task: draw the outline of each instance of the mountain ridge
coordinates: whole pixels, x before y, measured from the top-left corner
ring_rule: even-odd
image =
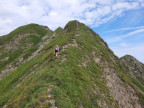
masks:
[[[19,57],[19,60],[17,56],[21,56],[21,53],[24,57],[25,60],[31,53],[32,53],[36,50],[37,50],[39,42],[40,42],[43,37],[43,35],[47,35],[45,34],[49,35],[47,36],[51,35],[52,30],[45,30],[45,26],[41,26],[37,24],[27,24],[29,25],[22,26],[13,31],[7,35],[1,38],[0,42],[1,47],[0,47],[2,52],[0,56],[4,58],[1,60],[1,64],[0,69],[5,67],[6,66],[5,70],[3,69],[2,72],[3,74],[8,73],[13,70],[16,69],[17,65],[22,63],[18,63],[18,61],[21,62],[24,60],[20,57]],[[12,64],[16,66],[12,66],[10,63],[14,61],[15,60],[18,59],[17,62]],[[1,80],[1,76],[5,76],[3,75],[1,75],[0,78]],[[11,53],[11,55],[8,54]],[[24,30],[25,29],[27,30]],[[50,33],[47,33],[48,32]],[[6,48],[8,49],[5,49]],[[10,65],[7,65],[8,64]]]
[[[90,107],[105,107],[109,108],[122,107],[137,107],[142,108],[143,104],[143,99],[141,91],[137,91],[137,88],[135,88],[136,83],[133,83],[131,78],[126,72],[123,64],[120,64],[119,57],[115,56],[111,49],[109,49],[107,43],[96,33],[91,29],[82,23],[75,20],[67,23],[64,29],[59,29],[58,31],[50,32],[49,35],[45,34],[44,41],[39,43],[39,47],[38,49],[33,52],[30,56],[35,52],[37,52],[35,57],[34,57],[18,67],[17,69],[10,73],[0,81],[0,94],[3,96],[0,96],[0,106],[13,107],[57,107],[61,108]],[[57,43],[60,47],[60,51],[58,59],[55,59],[54,51],[53,48]],[[39,53],[37,51],[40,47]],[[41,48],[40,45],[44,45]]]

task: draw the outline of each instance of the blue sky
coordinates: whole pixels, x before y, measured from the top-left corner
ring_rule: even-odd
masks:
[[[108,44],[111,49],[113,50],[116,55],[120,57],[125,55],[127,54],[131,55],[135,57],[140,61],[144,63],[144,8],[140,8],[135,10],[130,10],[123,13],[123,15],[113,20],[107,22],[95,28],[93,28]]]
[[[71,20],[79,20],[79,21],[84,23],[91,28],[96,32],[108,43],[109,47],[113,50],[116,55],[120,57],[126,55],[124,54],[129,54],[133,56],[139,60],[140,61],[144,63],[144,7],[144,0],[1,0],[0,3],[0,36],[8,34],[10,32],[16,28],[20,26],[25,25],[31,23],[35,23],[48,26],[50,29],[55,30],[58,26],[64,27],[67,22]]]

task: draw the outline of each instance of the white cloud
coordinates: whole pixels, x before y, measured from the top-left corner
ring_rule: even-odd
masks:
[[[144,28],[144,26],[139,26],[141,27],[129,27],[123,28],[115,29],[108,31],[105,32],[110,32],[121,31],[132,30],[136,29],[140,29]]]
[[[121,9],[119,10],[124,9],[129,10],[130,9],[134,9],[138,7],[139,5],[139,3],[137,2],[131,2],[133,3],[125,2],[121,2],[114,4],[112,7],[113,10],[116,10]]]
[[[18,27],[25,24],[32,23],[37,23],[42,25],[46,25],[50,27],[53,30],[60,26],[64,27],[64,26],[69,20],[73,20],[74,19],[79,20],[88,25],[94,27],[99,26],[99,25],[107,22],[108,21],[114,19],[112,18],[120,17],[122,13],[123,13],[128,10],[135,9],[142,7],[142,5],[140,5],[144,2],[142,0],[131,2],[127,2],[124,0],[41,0],[1,0],[0,3],[0,35],[8,34],[11,31],[17,27]]]
[[[109,43],[112,43],[120,41],[122,41],[122,39],[132,36],[136,35],[136,34],[144,32],[144,28],[140,29],[130,32],[127,34],[119,36],[115,36],[115,37],[111,39],[107,39],[105,40]]]
[[[50,12],[50,14],[48,15],[53,16],[57,16],[58,15],[57,12]]]

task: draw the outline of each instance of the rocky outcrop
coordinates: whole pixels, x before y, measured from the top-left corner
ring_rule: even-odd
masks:
[[[124,57],[120,58],[121,65],[122,64],[123,64],[125,68],[125,69],[129,75],[136,79],[138,81],[142,84],[143,84],[144,87],[144,64],[138,61],[137,59],[130,55],[125,55]]]

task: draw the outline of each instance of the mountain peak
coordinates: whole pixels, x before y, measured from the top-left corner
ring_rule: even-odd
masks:
[[[55,32],[60,31],[64,30],[63,29],[62,27],[58,27],[55,31]]]
[[[66,25],[65,24],[64,31],[72,31],[76,30],[76,26],[77,28],[81,23],[80,22],[76,20],[71,20],[73,21],[69,21]]]
[[[127,54],[122,57],[126,57],[135,58],[131,55]]]
[[[138,62],[136,63],[140,62],[139,63],[141,62],[139,61],[134,57],[131,55],[127,54],[119,59],[131,62]]]
[[[50,31],[51,31],[47,26],[37,25],[39,24],[29,23],[31,24],[24,25],[19,27],[13,31],[8,34],[12,35],[25,34],[30,33],[34,33],[43,34],[43,32]]]
[[[66,24],[74,23],[78,26],[80,23],[78,20],[72,20],[70,21]]]

